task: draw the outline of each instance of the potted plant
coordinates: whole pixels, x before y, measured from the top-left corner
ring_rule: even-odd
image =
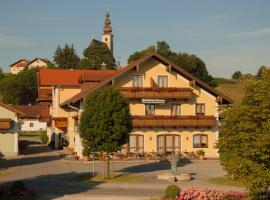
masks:
[[[205,151],[201,149],[199,150],[197,150],[196,153],[200,160],[204,160],[205,159],[204,155],[205,157]]]
[[[104,157],[103,152],[100,152],[99,155],[99,160],[102,161],[104,160]]]
[[[90,160],[90,156],[91,152],[90,152],[89,148],[84,148],[82,153],[83,155],[83,160],[85,161],[89,161]]]

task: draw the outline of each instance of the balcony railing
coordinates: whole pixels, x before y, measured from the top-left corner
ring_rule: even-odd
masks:
[[[55,123],[55,127],[60,128],[60,129],[67,128],[67,118],[65,117],[54,117],[53,119]]]
[[[0,130],[10,130],[12,127],[13,121],[10,119],[0,119]]]
[[[119,89],[126,98],[131,99],[187,99],[192,98],[193,94],[191,89],[189,88],[154,88],[148,87],[150,88],[144,87],[121,87]]]
[[[148,127],[154,128],[169,127],[207,127],[209,128],[215,125],[217,121],[215,117],[213,116],[133,116],[132,121],[133,127],[143,128]]]

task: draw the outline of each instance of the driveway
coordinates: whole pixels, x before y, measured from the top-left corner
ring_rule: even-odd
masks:
[[[46,146],[36,141],[31,141],[29,148],[25,151],[25,155],[21,155],[18,159],[0,160],[0,172],[7,171],[6,175],[0,177],[0,184],[9,184],[16,180],[23,180],[29,188],[34,188],[42,197],[42,199],[70,199],[74,198],[83,199],[148,199],[152,196],[162,196],[165,188],[170,183],[166,181],[160,181],[156,179],[157,174],[168,172],[170,171],[170,164],[166,161],[118,161],[112,162],[112,168],[115,174],[124,173],[131,173],[141,175],[145,177],[145,181],[138,183],[102,183],[94,184],[73,182],[74,177],[91,172],[93,164],[91,161],[86,162],[82,161],[70,161],[63,159],[63,151],[52,151]],[[192,173],[194,180],[186,182],[176,182],[181,188],[190,187],[194,187],[213,188],[227,190],[243,191],[243,188],[211,185],[206,181],[211,177],[218,177],[226,175],[220,166],[218,160],[205,160],[203,161],[196,160],[181,162],[178,168],[178,173]],[[103,162],[95,161],[95,172],[103,173]]]

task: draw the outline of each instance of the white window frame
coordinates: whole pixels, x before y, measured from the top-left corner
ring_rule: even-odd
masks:
[[[181,116],[181,104],[179,103],[171,103],[171,116]],[[177,114],[173,115],[172,110],[173,106],[179,106],[179,113]]]
[[[143,81],[144,83],[143,79],[144,81],[144,76],[141,74],[133,74],[132,77],[132,87],[143,87]],[[141,76],[142,78],[141,86],[134,86],[134,77],[136,76]]]
[[[150,116],[154,116],[155,114],[156,109],[156,105],[154,104],[144,104],[145,112],[145,116]],[[154,107],[154,114],[150,115],[149,114],[147,115],[146,112],[146,106],[149,105],[153,105]]]
[[[160,74],[162,75],[157,75],[157,86],[160,88],[167,88],[169,84],[168,81],[169,83],[168,79],[168,75],[164,75]],[[159,78],[161,77],[166,77],[167,79],[166,87],[162,87],[164,86],[160,87],[159,83]]]

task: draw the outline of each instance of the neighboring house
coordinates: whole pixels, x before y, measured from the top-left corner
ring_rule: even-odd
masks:
[[[18,155],[18,132],[19,126],[18,121],[18,117],[23,117],[24,115],[25,114],[9,105],[0,102],[0,158],[5,157],[13,157]]]
[[[49,108],[49,106],[41,105],[17,105],[12,107],[24,113],[24,116],[20,117],[21,125],[21,131],[46,131],[47,129],[47,124],[50,123],[51,119]]]
[[[54,141],[57,149],[58,145],[58,137],[53,137],[54,135],[58,136],[61,133],[70,133],[70,141],[69,139],[70,146],[74,148],[75,144],[75,131],[76,133],[75,121],[70,121],[69,128],[67,130],[67,117],[73,118],[77,116],[77,112],[70,108],[67,109],[71,110],[68,112],[60,107],[59,108],[59,104],[69,99],[82,91],[86,90],[95,86],[102,81],[106,80],[117,72],[117,70],[69,70],[47,69],[42,69],[37,73],[38,97],[37,101],[39,105],[50,105],[50,114],[52,117],[52,124],[47,128],[47,132],[50,141]]]
[[[10,65],[11,74],[17,74],[25,69],[27,69],[29,62],[29,61],[25,59],[21,59],[16,62]]]
[[[76,90],[62,86],[56,82],[52,90],[52,111],[53,118],[51,130],[55,133],[56,139],[58,134],[65,133],[70,141],[69,147],[74,149],[77,154],[81,156],[82,148],[81,143],[77,127],[83,107],[85,97],[92,92],[106,85],[112,85],[121,91],[124,96],[129,99],[132,118],[133,129],[129,135],[128,151],[145,153],[150,152],[156,152],[161,154],[173,152],[179,154],[185,152],[190,152],[202,149],[205,151],[207,157],[216,158],[220,155],[215,147],[219,137],[219,110],[221,104],[230,104],[232,100],[192,75],[162,56],[156,53],[152,53],[136,61],[124,68],[115,72],[114,75],[94,83],[92,79],[96,76],[82,74],[78,83],[81,86]],[[100,73],[106,72],[100,69]],[[46,75],[42,78],[46,79]]]
[[[49,60],[41,58],[35,58],[34,60],[30,61],[28,65],[28,69],[37,68],[47,68],[47,66],[50,62]]]
[[[25,70],[35,68],[47,68],[47,67],[50,62],[49,60],[41,58],[36,58],[31,61],[25,60],[27,59],[22,59],[10,65],[11,74],[17,74],[22,71]]]

